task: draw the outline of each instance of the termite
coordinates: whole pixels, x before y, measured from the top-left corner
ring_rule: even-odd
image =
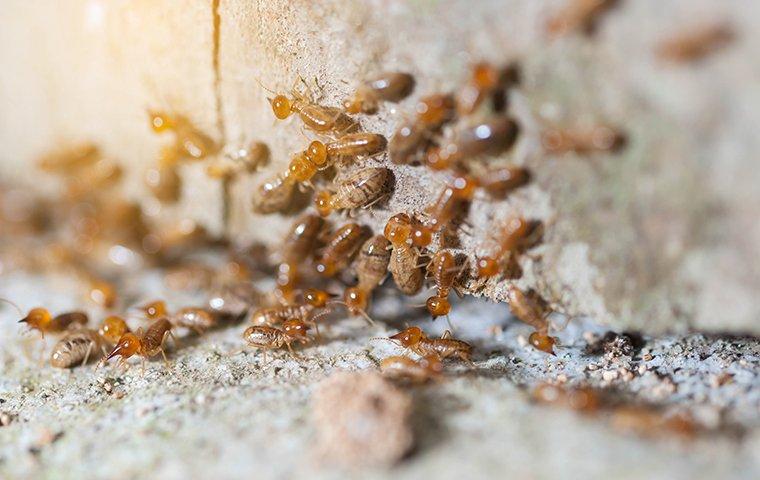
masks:
[[[728,23],[718,23],[714,24],[703,25],[681,32],[669,39],[663,41],[657,46],[656,53],[658,57],[664,60],[683,63],[698,61],[723,48],[732,42],[736,36],[734,30]]]
[[[230,179],[242,173],[254,173],[262,166],[266,165],[270,158],[270,151],[268,147],[265,143],[258,141],[252,141],[248,147],[240,148],[225,153],[224,157],[216,160],[206,167],[206,172],[209,177],[219,179]]]
[[[417,248],[406,243],[401,243],[393,246],[392,252],[388,267],[396,285],[406,295],[414,295],[420,291],[423,285],[424,279],[424,275],[423,271],[418,263],[420,254]]]
[[[464,116],[472,114],[483,102],[486,99],[497,94],[499,90],[503,90],[520,82],[520,71],[517,63],[511,63],[501,68],[487,62],[481,62],[476,64],[472,68],[470,77],[465,85],[458,93],[456,98],[457,112],[460,116]]]
[[[306,344],[310,342],[310,338],[305,334],[310,327],[299,320],[289,320],[283,323],[283,329],[269,326],[253,326],[246,329],[243,334],[243,338],[249,346],[264,350],[264,361],[266,361],[266,350],[273,349],[287,348],[291,355],[295,357],[295,353],[292,348],[292,343],[298,342],[302,344]]]
[[[435,253],[427,268],[429,276],[433,278],[437,290],[436,295],[429,297],[426,302],[426,307],[434,319],[440,316],[446,316],[450,313],[451,307],[448,297],[450,290],[454,288],[454,284],[457,278],[463,270],[464,266],[458,264],[456,256],[449,249],[442,249]]]
[[[285,211],[289,206],[293,196],[295,184],[290,177],[290,171],[274,177],[261,184],[255,191],[252,200],[252,208],[255,213],[264,214],[270,214]]]
[[[107,343],[111,345],[116,345],[121,337],[125,334],[131,332],[125,320],[118,316],[108,316],[102,321],[98,331],[99,336]]]
[[[253,284],[249,282],[237,282],[235,283],[222,286],[211,294],[208,303],[210,310],[220,314],[238,317],[246,313],[253,305],[257,304],[262,296],[261,292],[257,290]]]
[[[395,164],[407,164],[416,163],[419,159],[421,152],[429,142],[431,135],[427,128],[419,122],[403,122],[395,131],[390,140],[388,148],[391,161]]]
[[[326,224],[325,220],[318,215],[310,214],[304,214],[297,218],[291,227],[282,244],[281,251],[281,257],[284,262],[296,264],[303,263],[313,252],[318,241],[319,236],[324,229]]]
[[[390,244],[383,235],[375,235],[363,244],[359,253],[355,268],[358,279],[357,285],[346,289],[344,293],[343,300],[352,315],[360,314],[366,317],[372,291],[381,283],[388,273],[388,266],[392,252],[389,248]]]
[[[164,350],[163,345],[167,337],[172,336],[172,324],[165,318],[161,318],[150,325],[146,331],[141,328],[135,333],[125,333],[119,340],[111,352],[103,359],[99,362],[98,367],[104,364],[114,357],[119,355],[118,365],[126,365],[126,360],[134,355],[139,355],[142,359],[142,369],[143,373],[146,359],[161,353],[165,363],[168,367],[168,360]]]
[[[405,213],[398,213],[389,218],[384,228],[384,237],[394,246],[406,243],[411,236],[412,230],[412,221],[410,216]]]
[[[475,179],[466,175],[459,175],[454,178],[452,182],[445,187],[439,195],[434,203],[427,207],[425,212],[430,218],[429,227],[432,232],[439,232],[454,220],[454,219],[474,196],[477,183]]]
[[[334,276],[341,268],[349,263],[361,245],[366,231],[364,227],[354,223],[349,223],[339,228],[329,237],[323,250],[317,261],[316,268],[317,272],[324,276],[329,277]]]
[[[546,32],[551,37],[558,37],[569,33],[578,31],[585,34],[591,34],[595,29],[598,22],[602,15],[616,4],[619,0],[568,0],[565,6],[546,22]]]
[[[123,176],[124,172],[121,166],[117,163],[109,159],[100,159],[91,166],[87,168],[80,170],[72,177],[68,185],[68,194],[72,199],[77,199],[93,192],[103,191],[112,187],[119,183]]]
[[[519,134],[518,124],[510,118],[505,116],[496,116],[458,129],[454,134],[453,140],[433,149],[427,153],[428,164],[437,169],[450,168],[467,159],[484,155],[497,155],[507,150],[513,146]]]
[[[505,167],[497,167],[488,169],[477,177],[477,183],[482,188],[491,196],[498,199],[503,199],[515,190],[529,183],[531,179],[531,174],[527,168],[519,166],[507,166]]]
[[[155,198],[163,203],[170,204],[175,203],[179,200],[181,192],[182,184],[176,165],[160,165],[150,168],[146,171],[144,179],[146,184]]]
[[[339,132],[345,132],[351,128],[355,123],[338,108],[319,105],[307,99],[307,95],[292,88],[291,99],[284,95],[278,94],[273,97],[268,99],[275,117],[281,120],[288,118],[292,113],[297,113],[304,125],[308,128],[316,132],[324,133],[332,131]]]
[[[112,308],[116,305],[118,298],[115,285],[105,280],[90,276],[87,277],[87,298],[102,307],[108,309]]]
[[[535,387],[531,393],[532,398],[539,403],[553,405],[587,413],[594,412],[600,408],[601,400],[599,392],[589,387],[565,388],[555,385],[547,383],[542,383]]]
[[[37,166],[45,172],[54,173],[69,174],[74,171],[89,167],[93,165],[97,162],[101,155],[99,148],[95,144],[88,142],[82,142],[63,147],[58,150],[49,152],[38,159]]]
[[[346,112],[352,114],[364,113],[367,114],[373,114],[377,112],[380,101],[396,102],[400,101],[407,97],[411,93],[414,88],[415,82],[413,76],[407,73],[399,72],[388,72],[380,75],[364,83],[357,88],[353,95],[343,101],[343,106]]]
[[[390,169],[382,167],[370,167],[359,170],[337,185],[334,194],[326,190],[317,193],[314,200],[315,206],[320,215],[325,216],[329,215],[332,211],[346,209],[366,208],[376,203],[389,195],[392,188],[393,173]]]
[[[97,331],[90,329],[81,329],[67,334],[55,344],[51,352],[50,361],[52,367],[59,368],[69,368],[79,365],[84,365],[89,361],[91,354],[100,349],[104,355],[105,353],[104,343]]]
[[[450,331],[446,330],[440,338],[429,338],[425,334],[419,327],[408,327],[408,328],[396,334],[389,337],[388,340],[395,342],[421,356],[435,355],[441,359],[456,358],[471,364],[472,346],[464,341],[452,338]]]
[[[428,355],[416,361],[405,356],[391,356],[382,360],[380,364],[380,369],[383,375],[387,378],[407,382],[414,384],[421,384],[429,381],[439,379],[443,370],[443,365],[440,359],[437,355]]]
[[[203,308],[191,307],[182,308],[174,313],[170,313],[164,301],[161,300],[150,303],[140,308],[148,320],[155,320],[164,318],[170,321],[173,326],[188,328],[200,334],[216,326],[217,321],[215,316]]]
[[[415,109],[417,121],[421,123],[425,128],[431,131],[436,130],[456,117],[456,105],[453,95],[449,94],[434,94],[421,98],[417,103]]]
[[[194,126],[189,119],[181,115],[157,111],[149,110],[148,113],[153,131],[159,134],[167,132],[172,132],[175,136],[175,147],[182,153],[185,158],[189,158],[197,160],[202,159],[216,152],[219,148],[214,141],[207,135]]]
[[[47,309],[38,307],[30,310],[25,317],[21,319],[18,323],[25,323],[29,326],[29,330],[38,330],[43,339],[46,333],[61,333],[74,326],[85,326],[88,322],[88,317],[86,313],[79,311],[68,312],[53,316]]]
[[[507,220],[503,227],[498,230],[498,248],[494,255],[488,256],[482,256],[477,259],[476,263],[478,270],[477,274],[479,278],[489,278],[497,275],[501,272],[504,262],[512,260],[514,255],[528,244],[528,240],[535,228],[529,221],[522,217],[514,216]]]
[[[549,327],[549,322],[547,318],[551,311],[547,303],[535,291],[531,290],[526,293],[522,291],[513,285],[507,286],[507,299],[509,307],[513,315],[523,322],[535,328],[535,330],[529,337],[529,343],[538,350],[554,355],[554,347],[557,339],[548,335]]]
[[[345,134],[335,141],[329,142],[326,146],[327,153],[329,157],[338,157],[347,156],[351,157],[362,156],[371,156],[384,151],[387,145],[387,139],[382,135],[377,133],[361,132]]]
[[[610,127],[598,125],[590,127],[552,128],[544,130],[541,136],[542,145],[547,152],[553,154],[563,154],[571,152],[580,155],[586,155],[603,152],[615,153],[625,146],[626,140],[625,135],[618,130]]]

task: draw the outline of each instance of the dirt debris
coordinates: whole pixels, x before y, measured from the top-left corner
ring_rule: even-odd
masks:
[[[332,375],[318,385],[313,397],[313,418],[318,434],[316,455],[318,459],[345,467],[388,466],[400,461],[413,445],[413,435],[410,420],[412,409],[412,398],[388,382],[378,372],[341,372]]]

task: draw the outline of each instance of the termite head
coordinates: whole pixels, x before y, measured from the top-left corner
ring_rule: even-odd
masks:
[[[330,277],[334,276],[337,272],[337,264],[334,260],[323,258],[317,262],[315,267],[317,272],[321,275],[325,277]]]
[[[333,195],[329,192],[324,190],[317,193],[314,198],[314,204],[315,208],[319,214],[323,217],[327,216],[331,213],[333,209],[332,200]]]
[[[405,243],[410,236],[412,228],[411,223],[411,218],[405,213],[398,213],[390,218],[386,224],[384,230],[384,237],[395,246]]]
[[[351,313],[355,315],[367,310],[368,304],[368,295],[366,291],[356,286],[345,289],[343,300]]]
[[[26,323],[31,330],[36,329],[42,332],[49,325],[53,318],[49,311],[44,308],[38,307],[30,310],[25,317],[21,319],[18,323]]]
[[[461,200],[470,200],[474,197],[475,191],[478,186],[476,179],[467,175],[462,175],[454,178],[454,179],[451,185],[454,190],[454,195]]]
[[[157,301],[151,302],[139,308],[145,315],[147,319],[151,320],[155,320],[167,316],[167,310],[165,302],[161,300]]]
[[[309,146],[304,153],[307,159],[314,163],[316,165],[320,167],[326,164],[328,155],[326,146],[323,142],[316,140],[311,142]]]
[[[427,309],[434,319],[440,316],[448,315],[451,309],[451,305],[447,298],[437,296],[433,296],[428,298],[426,302],[426,307]]]
[[[433,230],[429,227],[423,224],[415,219],[413,222],[411,234],[412,242],[413,245],[419,247],[425,247],[429,246],[432,241],[433,234]]]
[[[390,340],[394,340],[399,342],[403,347],[409,347],[414,345],[420,342],[424,335],[422,331],[419,327],[409,327],[404,330],[396,334],[389,337]]]
[[[419,361],[420,365],[422,366],[432,373],[439,374],[443,372],[443,364],[439,356],[434,354],[432,354],[421,358]]]
[[[307,332],[311,327],[307,324],[301,320],[295,319],[291,319],[283,322],[283,331],[290,336],[295,337],[303,338],[307,337]]]
[[[363,109],[363,102],[361,97],[358,91],[351,96],[343,100],[342,105],[346,113],[351,114],[357,114],[362,113]]]
[[[105,362],[116,356],[120,356],[125,359],[130,357],[137,353],[140,347],[140,339],[134,333],[125,333],[119,340],[114,348],[105,359]]]
[[[553,349],[556,342],[556,338],[550,336],[544,333],[534,332],[529,336],[529,343],[536,349],[552,355],[556,355]]]
[[[272,98],[268,98],[272,108],[273,112],[278,119],[283,120],[287,118],[292,112],[292,107],[291,102],[286,96],[282,95],[277,95]]]
[[[304,301],[309,305],[316,308],[324,308],[329,300],[334,296],[323,290],[311,288],[304,291],[303,296]]]
[[[99,329],[99,334],[110,343],[114,344],[118,342],[124,334],[129,333],[129,328],[124,319],[118,316],[108,316],[103,320]]]
[[[491,257],[486,256],[476,258],[477,274],[478,278],[489,278],[495,276],[499,273],[499,264],[497,260]]]
[[[152,130],[156,133],[163,133],[170,130],[176,128],[176,123],[174,119],[168,114],[159,111],[149,110],[148,113],[151,122],[151,126]]]

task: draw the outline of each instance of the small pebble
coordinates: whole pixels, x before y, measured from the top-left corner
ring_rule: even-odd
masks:
[[[618,374],[619,375],[617,370],[607,370],[602,373],[602,377],[604,381],[609,382],[610,382],[618,378]]]
[[[4,412],[0,414],[0,426],[7,426],[11,423],[12,419],[10,415]]]
[[[647,365],[643,364],[642,364],[638,367],[638,371],[639,375],[643,375],[648,369]]]
[[[653,357],[651,354],[647,353],[643,355],[642,359],[645,361],[650,361],[654,358]]]

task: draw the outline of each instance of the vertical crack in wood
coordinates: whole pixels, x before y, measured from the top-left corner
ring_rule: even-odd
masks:
[[[222,147],[226,142],[226,128],[223,114],[221,84],[220,52],[221,17],[219,12],[220,4],[220,0],[212,0],[213,38],[213,56],[212,61],[214,72],[214,92],[216,103],[217,128],[219,132],[220,140]],[[230,214],[231,203],[230,178],[225,176],[222,180],[222,226],[225,233],[227,233]]]

